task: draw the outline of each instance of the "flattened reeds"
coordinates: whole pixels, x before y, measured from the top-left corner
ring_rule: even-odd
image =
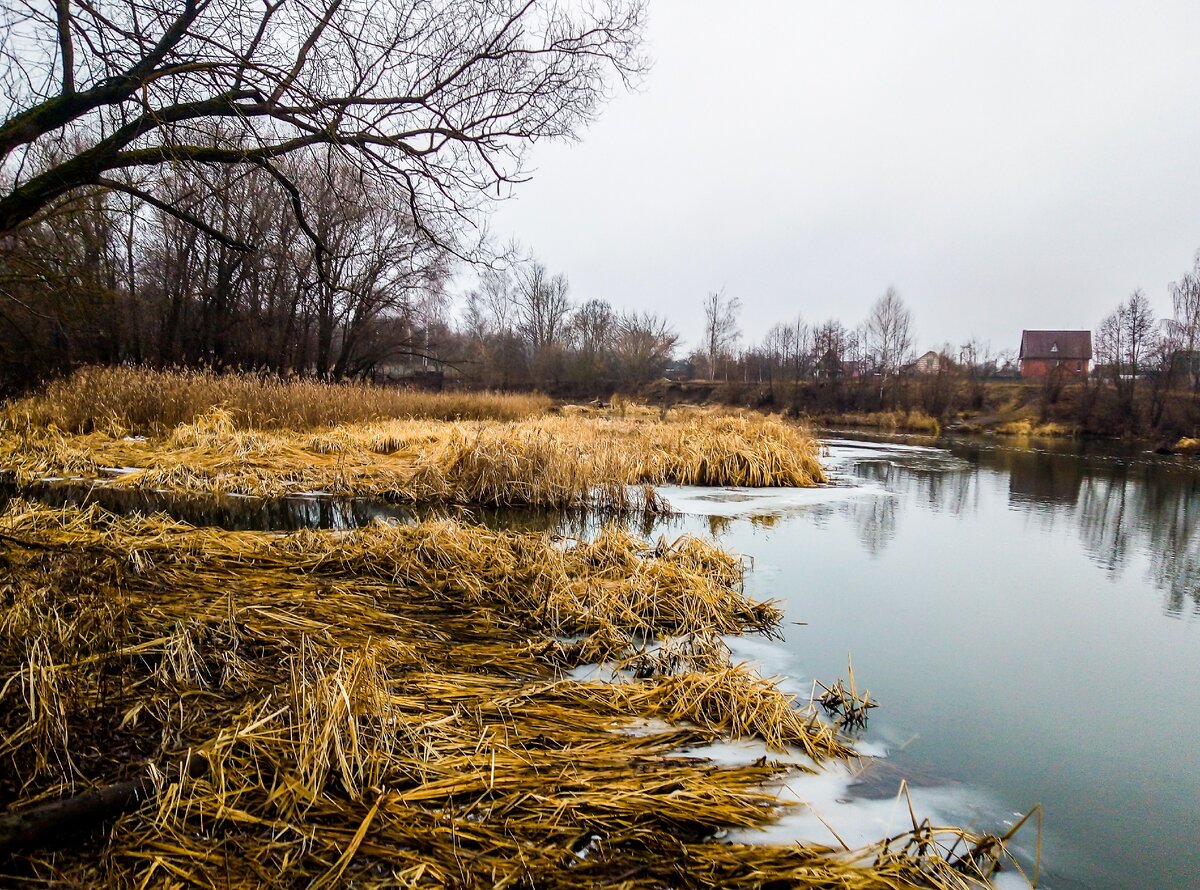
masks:
[[[653,546],[614,528],[573,547],[540,535],[505,535],[457,523],[281,535],[203,530],[157,518],[117,518],[96,510],[56,510],[17,501],[0,518],[0,596],[20,607],[0,629],[0,794],[18,808],[73,792],[152,780],[153,792],[94,843],[12,858],[0,872],[36,882],[128,886],[280,887],[591,886],[761,887],[766,880],[827,887],[958,887],[967,881],[934,846],[856,851],[730,845],[711,840],[722,828],[761,826],[774,818],[779,804],[764,788],[782,772],[780,765],[719,766],[699,758],[667,755],[723,735],[755,735],[774,745],[802,743],[817,757],[844,755],[844,745],[767,681],[724,661],[712,646],[693,646],[694,662],[673,673],[613,685],[567,680],[555,660],[560,634],[606,635],[608,650],[635,658],[633,645],[666,636],[768,629],[778,613],[742,595],[740,563],[710,546],[689,538]],[[21,677],[55,675],[37,694],[56,697],[51,709],[21,693]],[[635,721],[657,715],[680,725],[634,733]],[[44,640],[36,654],[25,644],[30,635]]]

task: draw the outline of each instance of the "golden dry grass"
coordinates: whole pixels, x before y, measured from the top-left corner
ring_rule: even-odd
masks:
[[[942,429],[937,418],[917,410],[902,411],[894,410],[875,412],[845,413],[822,417],[821,422],[825,425],[841,425],[890,431],[925,433],[929,435],[939,435]]]
[[[825,482],[815,441],[800,427],[770,417],[692,412],[670,418],[560,415],[509,422],[455,422],[408,420],[338,426],[313,432],[243,430],[225,409],[217,409],[193,422],[177,426],[165,436],[143,439],[100,432],[77,436],[37,427],[10,428],[0,438],[0,464],[22,485],[49,478],[101,480],[110,485],[195,493],[229,493],[270,496],[309,491],[385,497],[399,502],[502,505],[591,506],[622,509],[654,503],[653,493],[636,487],[672,483],[702,485],[805,486]]]
[[[151,771],[155,791],[92,844],[16,857],[0,870],[36,884],[157,887],[632,887],[761,888],[766,882],[828,888],[972,887],[991,870],[997,840],[914,822],[913,831],[858,851],[723,844],[711,838],[721,828],[763,826],[779,812],[765,785],[784,770],[778,763],[724,766],[671,753],[716,737],[758,736],[773,746],[800,744],[816,758],[847,756],[843,741],[769,682],[728,661],[713,633],[768,630],[779,614],[743,595],[739,561],[691,537],[653,545],[612,527],[590,542],[565,542],[548,535],[500,533],[456,522],[281,535],[198,529],[158,517],[121,519],[93,508],[56,510],[17,500],[0,517],[0,592],[8,605],[0,620],[0,752],[2,793],[20,806]],[[587,647],[563,643],[563,633],[601,640],[607,656],[632,663],[648,641],[685,632],[697,642],[674,648],[674,669],[616,685],[565,680],[560,670]],[[628,732],[654,716],[682,722],[675,727]]]
[[[1190,455],[1200,453],[1200,438],[1184,437],[1178,440],[1171,449],[1177,453]]]
[[[368,422],[404,418],[515,420],[544,413],[551,405],[549,398],[535,394],[506,394],[487,392],[436,392],[352,383],[328,383],[308,378],[281,379],[267,375],[221,374],[199,370],[155,370],[120,367],[86,367],[7,407],[2,416],[9,425],[57,428],[72,433],[106,432],[115,435],[162,435],[218,408],[235,428],[306,430],[335,424]]]
[[[1026,419],[1022,419],[998,424],[995,428],[995,432],[1000,435],[1023,437],[1052,437],[1056,438],[1071,437],[1076,434],[1076,430],[1069,426],[1055,422],[1039,423]]]

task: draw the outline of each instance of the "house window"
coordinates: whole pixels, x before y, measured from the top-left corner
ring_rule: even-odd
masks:
[[[1076,369],[1077,373],[1082,371],[1082,362],[1080,361],[1081,362],[1077,362]]]

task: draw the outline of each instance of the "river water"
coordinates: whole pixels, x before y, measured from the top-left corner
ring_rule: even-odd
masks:
[[[830,439],[827,461],[839,486],[832,490],[747,501],[675,490],[676,506],[726,517],[691,520],[690,526],[712,530],[724,546],[752,557],[751,593],[779,599],[786,609],[785,640],[777,647],[761,647],[757,659],[764,669],[801,680],[843,678],[851,654],[856,681],[883,703],[870,720],[867,740],[886,749],[888,768],[878,792],[895,794],[896,777],[909,778],[919,804],[945,818],[997,831],[1038,803],[1044,810],[1042,886],[1052,888],[1200,888],[1200,467],[1186,462],[1070,444],[1024,447],[951,441],[935,447]],[[867,835],[880,819],[850,788],[824,817],[834,829]],[[1032,859],[1035,837],[1022,831],[1021,853]]]
[[[732,649],[806,700],[814,677],[828,683],[846,675],[850,657],[858,685],[881,703],[862,738],[862,750],[882,756],[860,777],[835,769],[796,784],[789,793],[809,803],[763,839],[863,843],[911,825],[907,801],[896,798],[903,779],[919,816],[1000,833],[1036,804],[1043,806],[1041,888],[1200,888],[1200,464],[1067,442],[1030,447],[947,439],[935,445],[830,438],[824,459],[835,481],[829,488],[802,490],[663,489],[680,515],[637,529],[647,535],[693,532],[710,536],[749,559],[748,592],[785,608],[782,640],[731,639]],[[92,492],[103,504],[122,509],[164,508],[183,519],[235,528],[346,527],[380,518],[407,521],[413,512],[373,502],[302,498],[264,504],[249,498],[201,501]],[[502,524],[586,531],[587,519],[544,513],[475,514],[471,517]],[[1037,834],[1028,826],[1017,836],[1016,851],[1027,870],[1036,858]],[[79,493],[49,488],[47,500],[78,500]]]

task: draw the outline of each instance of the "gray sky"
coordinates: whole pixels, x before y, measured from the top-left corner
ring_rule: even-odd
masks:
[[[538,144],[530,156],[535,175],[492,216],[495,235],[516,238],[554,270],[568,273],[575,301],[603,298],[619,308],[651,309],[668,315],[690,346],[699,341],[702,296],[721,287],[742,300],[744,339],[757,341],[772,323],[801,313],[810,322],[836,317],[853,326],[891,283],[913,310],[918,350],[978,335],[998,350],[1017,347],[1021,328],[1094,328],[1105,313],[1140,285],[1160,315],[1169,314],[1168,283],[1190,268],[1200,237],[1200,8],[1198,0],[1140,2],[863,2],[650,0],[648,47],[655,64],[638,93],[617,95],[578,144]]]

